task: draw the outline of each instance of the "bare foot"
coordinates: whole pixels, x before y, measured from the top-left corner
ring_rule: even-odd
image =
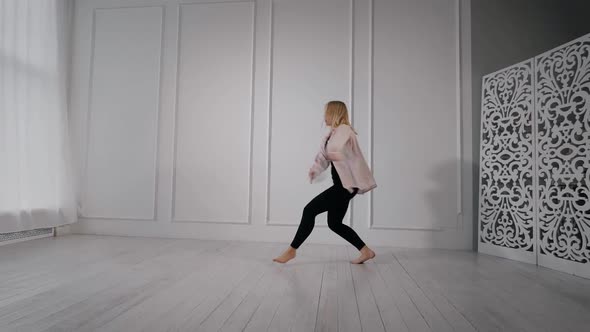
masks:
[[[375,253],[371,249],[366,246],[364,246],[360,251],[361,253],[359,257],[351,262],[351,263],[356,264],[361,264],[367,260],[371,259],[375,257]]]
[[[285,263],[292,259],[296,257],[296,249],[289,247],[289,248],[279,256],[273,259],[273,261],[280,263]]]

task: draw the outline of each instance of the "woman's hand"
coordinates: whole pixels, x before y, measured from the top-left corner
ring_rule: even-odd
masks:
[[[317,175],[315,171],[312,169],[310,169],[308,173],[308,177],[311,184],[313,180],[314,178],[315,180],[316,175]]]

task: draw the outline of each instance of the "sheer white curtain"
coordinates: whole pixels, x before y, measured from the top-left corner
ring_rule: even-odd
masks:
[[[67,0],[0,0],[0,233],[12,232],[71,223],[76,221],[76,203],[70,154],[68,131],[68,78],[69,48],[72,2]]]

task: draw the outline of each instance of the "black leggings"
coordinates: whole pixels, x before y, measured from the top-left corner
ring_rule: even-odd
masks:
[[[352,228],[342,223],[344,217],[348,208],[349,202],[356,194],[357,190],[351,193],[342,186],[334,185],[317,196],[306,205],[303,211],[302,219],[295,236],[290,246],[297,249],[311,233],[315,224],[315,217],[320,214],[327,211],[328,215],[327,220],[329,228],[354,246],[359,250],[365,246],[365,244]]]

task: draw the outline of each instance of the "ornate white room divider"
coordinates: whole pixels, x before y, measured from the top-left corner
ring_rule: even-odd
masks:
[[[533,121],[533,61],[529,60],[488,75],[483,80],[480,164],[479,251],[531,263],[537,262],[534,242],[535,235],[533,182],[534,176],[534,155],[532,125]]]
[[[574,274],[590,277],[590,38],[590,34],[536,57],[535,62],[535,93],[537,165],[538,193],[538,264]]]
[[[478,235],[480,252],[532,263],[590,278],[590,34],[531,59],[483,77],[480,159],[480,204]]]

